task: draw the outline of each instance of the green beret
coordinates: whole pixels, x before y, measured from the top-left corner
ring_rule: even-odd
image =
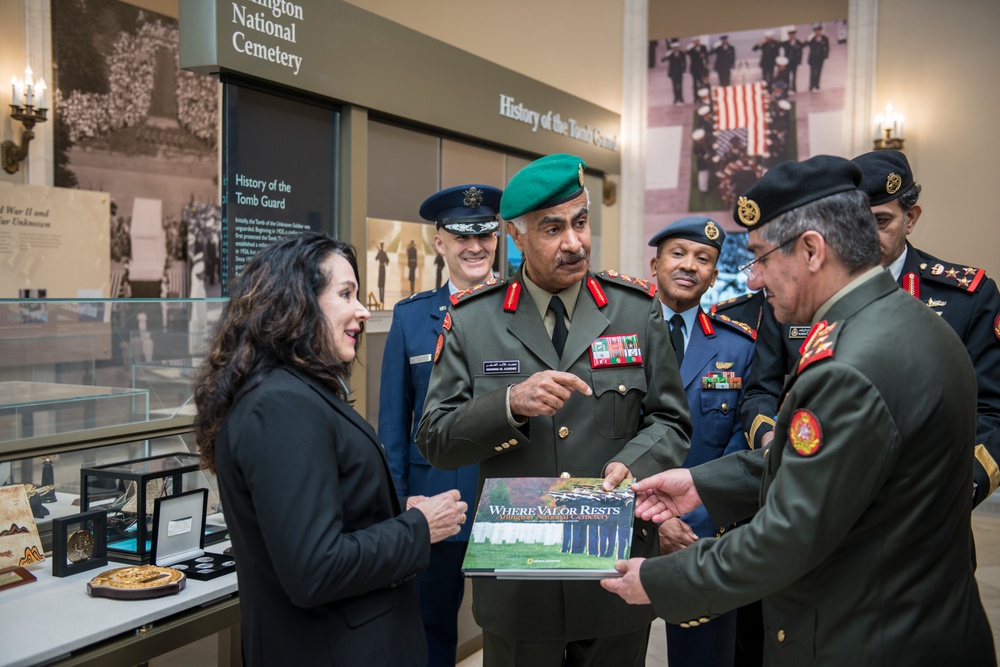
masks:
[[[818,155],[801,162],[787,162],[781,163],[767,171],[762,178],[738,199],[733,216],[737,223],[749,229],[768,222],[782,214],[809,203],[838,193],[858,189],[862,179],[862,170],[854,163],[843,158],[827,155]]]
[[[583,191],[585,162],[579,157],[567,154],[554,154],[539,159],[527,165],[514,175],[503,192],[500,204],[500,215],[505,220],[512,220],[532,211],[550,208],[574,199]]]

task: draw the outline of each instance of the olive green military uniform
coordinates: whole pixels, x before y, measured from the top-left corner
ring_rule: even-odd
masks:
[[[561,361],[519,272],[512,281],[489,284],[455,295],[431,378],[417,437],[418,448],[433,466],[449,469],[479,463],[479,489],[486,477],[558,477],[565,472],[574,477],[602,477],[607,463],[620,462],[639,478],[683,464],[689,450],[690,418],[672,347],[655,292],[649,282],[610,273],[587,276],[579,291]],[[654,617],[650,606],[629,606],[595,582],[477,580],[473,581],[475,619],[485,630],[510,638],[528,640],[563,639],[569,641],[619,635],[643,629]],[[575,373],[594,390],[590,397],[575,391],[556,415],[532,417],[519,429],[508,421],[506,402],[507,388],[545,369]],[[592,368],[591,347],[600,337],[637,334],[641,362]],[[658,549],[655,525],[636,520],[631,555],[656,556]]]
[[[676,554],[644,562],[639,576],[659,615],[671,622],[694,624],[763,597],[766,665],[995,665],[993,639],[973,574],[970,555],[972,462],[975,433],[976,378],[969,357],[957,336],[939,316],[898,288],[889,273],[874,267],[828,309],[807,340],[802,357],[783,390],[772,443],[761,450],[726,457],[692,469],[694,482],[711,517],[721,525],[755,514],[752,520],[717,539],[703,539]],[[906,331],[906,345],[898,345],[898,331]]]

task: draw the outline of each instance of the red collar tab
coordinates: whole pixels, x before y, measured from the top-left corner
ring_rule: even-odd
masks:
[[[450,330],[452,322],[451,319],[449,311],[445,316],[442,327],[443,330],[446,331]]]
[[[797,371],[800,372],[814,362],[834,356],[835,331],[839,323],[828,324],[826,319],[814,325],[809,335],[800,348],[801,357],[799,361]]]
[[[514,281],[509,285],[504,302],[504,310],[508,312],[516,312],[518,305],[521,292],[521,286],[519,282]]]
[[[698,311],[698,320],[703,332],[707,336],[715,334],[714,328],[709,318],[703,311]]]
[[[920,298],[919,291],[919,278],[914,272],[910,272],[902,276],[902,282],[901,282],[903,289],[913,296],[918,299]]]
[[[602,308],[608,304],[608,300],[604,292],[594,277],[588,277],[587,284],[588,288],[598,308]]]

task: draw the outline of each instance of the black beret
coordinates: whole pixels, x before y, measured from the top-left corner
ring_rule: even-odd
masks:
[[[893,150],[881,150],[870,152],[856,157],[852,160],[862,170],[862,179],[860,188],[868,195],[870,206],[878,206],[896,199],[910,188],[913,184],[913,175],[906,156],[901,152]]]
[[[419,213],[422,218],[435,222],[438,229],[442,229],[456,235],[479,235],[496,232],[500,226],[497,217],[502,192],[497,188],[486,185],[461,185],[445,189],[430,196],[420,206]]]
[[[770,169],[756,184],[751,187],[738,199],[734,212],[734,220],[743,227],[755,228],[793,209],[834,194],[857,189],[862,179],[861,169],[854,163],[843,158],[827,155],[819,155],[801,162],[784,162]]]
[[[670,238],[681,238],[694,241],[717,248],[720,252],[725,239],[725,233],[715,221],[705,216],[689,216],[676,221],[666,226],[651,238],[648,245],[652,247],[658,247],[660,243]]]

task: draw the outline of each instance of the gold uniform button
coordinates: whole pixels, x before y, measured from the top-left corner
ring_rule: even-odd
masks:
[[[641,533],[643,537],[647,537],[648,533],[648,531],[646,528],[642,528]]]
[[[785,633],[783,629],[779,629],[777,633],[777,640],[779,643],[783,643],[785,639]]]
[[[618,385],[618,390],[621,394],[625,394],[627,390],[625,385],[623,384]]]
[[[559,438],[563,439],[567,438],[570,432],[568,428],[569,427],[563,426],[559,428],[558,432]]]
[[[512,438],[508,442],[509,445],[513,446],[518,444],[518,442],[517,440]]]
[[[505,442],[500,446],[504,449],[508,449],[510,448],[510,444],[506,442]]]
[[[500,446],[496,446],[495,449],[495,451],[499,452],[503,451],[503,448]]]
[[[687,629],[687,628],[691,627],[688,623],[684,622],[679,624],[681,628]]]
[[[567,479],[571,477],[570,473],[568,472],[563,472],[560,474],[560,478]]]
[[[695,620],[693,620],[689,622],[689,627],[696,627],[700,625],[699,621]]]
[[[701,617],[699,620],[700,623],[708,623],[710,619],[707,617]]]
[[[724,413],[728,411],[729,407],[728,403],[724,402],[721,405],[721,409]]]

